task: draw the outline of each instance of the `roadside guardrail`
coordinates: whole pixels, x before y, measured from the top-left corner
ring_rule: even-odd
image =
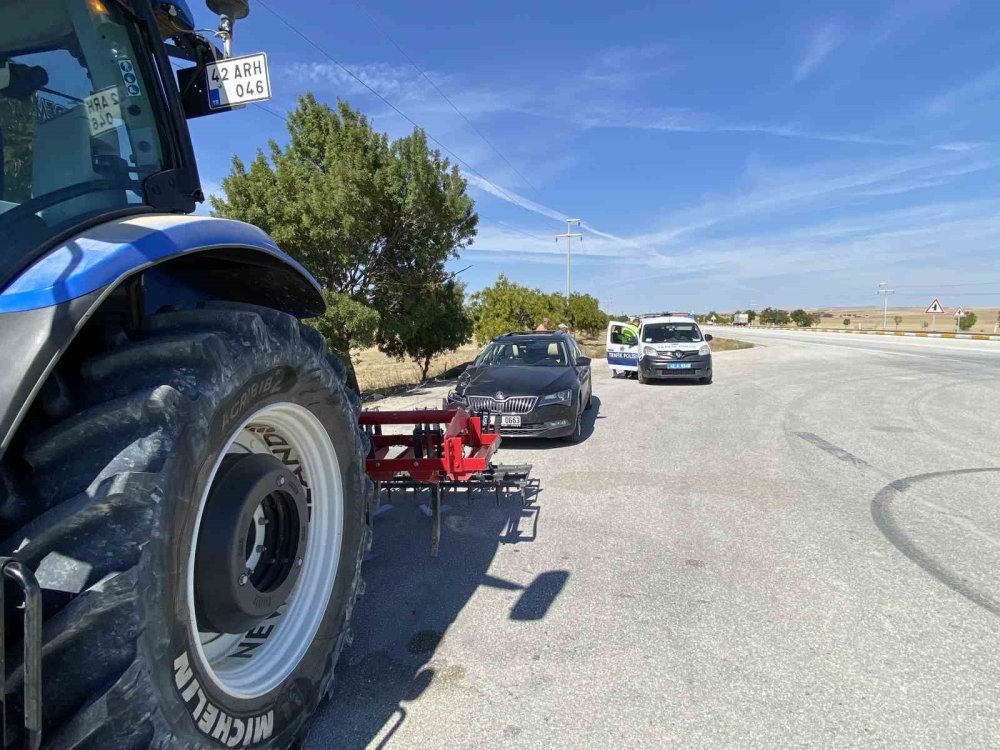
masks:
[[[1000,334],[956,332],[908,331],[858,330],[831,328],[772,326],[739,326],[714,324],[714,327],[710,323],[707,327],[747,330],[766,330],[804,332],[821,332],[858,335],[870,335],[949,339],[958,339],[988,341],[1000,341]]]

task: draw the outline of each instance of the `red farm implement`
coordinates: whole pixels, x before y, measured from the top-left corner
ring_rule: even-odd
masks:
[[[367,473],[375,483],[380,502],[383,490],[391,495],[394,489],[406,490],[429,486],[431,493],[432,542],[431,554],[437,556],[440,540],[441,492],[443,487],[457,491],[492,490],[498,502],[504,489],[513,489],[520,493],[523,502],[529,485],[530,465],[507,466],[493,464],[492,459],[501,442],[500,434],[484,427],[482,418],[459,409],[384,411],[363,411],[358,420],[370,437],[371,447],[366,466]]]

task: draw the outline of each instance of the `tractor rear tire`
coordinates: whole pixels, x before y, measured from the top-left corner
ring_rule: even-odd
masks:
[[[29,507],[32,518],[0,547],[33,569],[44,590],[43,671],[44,747],[62,750],[118,750],[247,747],[285,750],[299,740],[306,720],[332,689],[334,665],[350,636],[349,619],[359,590],[361,559],[370,542],[371,484],[363,471],[368,442],[358,426],[359,400],[344,387],[344,367],[327,353],[323,337],[286,314],[252,305],[217,303],[194,310],[165,312],[150,317],[141,335],[82,363],[80,382],[72,386],[70,416],[28,440],[21,454],[28,468],[13,506]],[[222,513],[235,498],[251,508],[254,493],[214,492],[232,463],[245,466],[251,454],[289,493],[269,489],[246,527],[229,529],[218,519],[249,518]],[[249,591],[256,614],[245,630],[207,627],[205,616],[227,584],[240,596]],[[217,553],[229,532],[241,557],[234,565],[270,572],[269,583],[218,581],[218,567],[202,564],[202,553]],[[21,676],[16,643],[6,654],[15,691]],[[293,586],[283,601],[271,601],[275,580]],[[268,543],[287,551],[297,538],[299,546],[288,556],[267,557]],[[282,537],[254,536],[276,528],[294,529]]]

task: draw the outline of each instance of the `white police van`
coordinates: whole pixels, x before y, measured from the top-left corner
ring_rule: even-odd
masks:
[[[709,343],[714,338],[709,334],[704,334],[693,317],[677,314],[645,317],[641,319],[636,367],[640,383],[647,383],[652,380],[672,380],[676,379],[695,380],[703,384],[711,384],[713,376],[711,350]]]

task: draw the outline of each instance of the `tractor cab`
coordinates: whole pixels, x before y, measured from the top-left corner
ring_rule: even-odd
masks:
[[[204,98],[199,114],[209,113],[207,69],[227,55],[194,31],[194,18],[183,1],[166,3],[161,0],[0,0],[0,283],[0,289],[51,246],[97,224],[134,213],[190,213],[203,198],[188,132],[183,94]],[[229,51],[234,20],[246,15],[246,0],[210,0],[209,8],[222,12],[218,36]],[[175,82],[169,56],[188,61],[185,92]]]

